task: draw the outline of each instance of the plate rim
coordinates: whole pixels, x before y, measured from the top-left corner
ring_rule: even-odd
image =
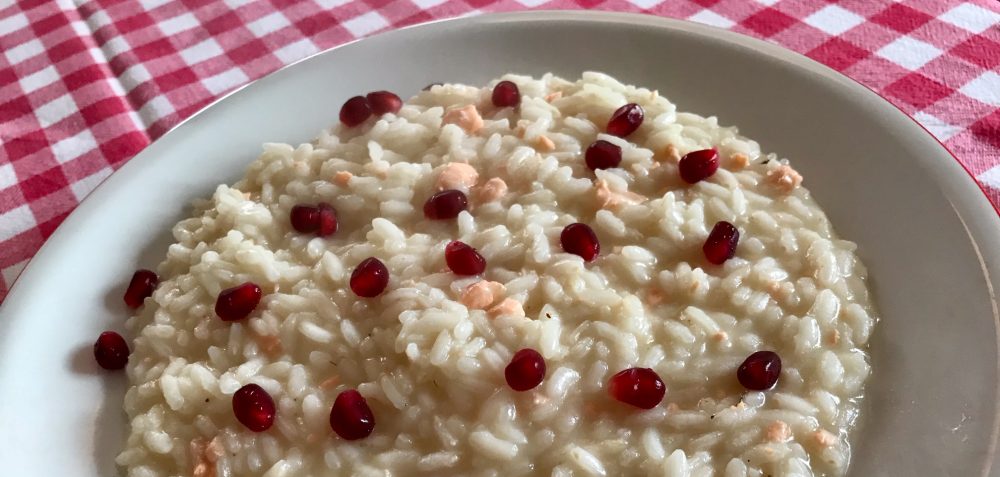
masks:
[[[70,226],[89,213],[105,190],[111,188],[132,170],[137,170],[155,159],[157,148],[170,147],[170,143],[184,137],[177,131],[190,129],[204,120],[207,111],[262,84],[277,81],[299,65],[362,41],[399,35],[415,30],[432,30],[451,26],[464,27],[497,23],[551,22],[639,26],[679,30],[700,35],[713,35],[723,42],[753,50],[795,68],[804,69],[823,76],[823,81],[837,83],[857,94],[865,94],[874,99],[874,107],[897,123],[931,139],[952,161],[928,162],[932,175],[941,177],[932,181],[958,200],[947,199],[963,224],[979,261],[991,304],[997,342],[1000,347],[1000,307],[993,282],[1000,273],[1000,267],[991,267],[984,256],[992,257],[996,263],[1000,263],[1000,248],[980,247],[979,239],[985,238],[1000,245],[1000,237],[970,229],[970,223],[1000,229],[1000,206],[991,202],[984,188],[966,166],[935,136],[915,119],[878,92],[850,77],[802,54],[773,43],[721,28],[685,20],[640,13],[581,10],[527,10],[438,19],[384,31],[370,36],[355,39],[315,53],[281,67],[259,78],[231,90],[176,124],[103,180],[86,195],[27,262],[19,275],[8,287],[8,294],[0,305],[0,336],[8,333],[8,321],[3,318],[26,291],[25,277],[34,277],[39,257],[46,255],[52,244],[68,240]],[[994,406],[993,426],[987,454],[984,458],[982,476],[1000,475],[1000,466],[995,466],[1000,436],[1000,400]],[[1000,396],[1000,379],[996,379],[996,394]],[[1000,350],[995,369],[1000,373]]]

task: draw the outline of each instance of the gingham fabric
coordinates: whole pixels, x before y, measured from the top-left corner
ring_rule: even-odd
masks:
[[[0,300],[22,268],[56,227],[95,186],[152,141],[220,95],[312,53],[380,31],[440,18],[525,9],[595,9],[646,13],[701,22],[769,40],[812,57],[871,87],[908,113],[939,138],[978,179],[995,205],[1000,203],[1000,4],[995,0],[499,0],[20,0],[0,0],[0,229]]]

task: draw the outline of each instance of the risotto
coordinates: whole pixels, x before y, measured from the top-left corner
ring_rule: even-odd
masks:
[[[309,144],[268,144],[240,182],[221,186],[173,229],[174,242],[156,271],[138,271],[125,300],[139,311],[127,323],[131,355],[116,333],[103,334],[94,349],[103,367],[126,367],[130,386],[123,405],[131,428],[117,461],[129,477],[442,476],[841,476],[850,458],[849,436],[870,369],[865,349],[876,318],[855,244],[840,239],[787,160],[761,152],[758,144],[712,118],[681,112],[658,92],[623,84],[602,73],[585,73],[578,81],[507,75],[482,88],[457,84],[432,85],[406,102],[383,90],[347,100],[338,123]]]

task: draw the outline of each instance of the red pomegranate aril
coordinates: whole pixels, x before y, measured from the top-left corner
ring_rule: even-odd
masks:
[[[510,81],[500,81],[494,88],[492,94],[492,103],[498,107],[514,107],[518,106],[521,100],[519,89],[517,85]]]
[[[372,433],[375,425],[374,416],[364,397],[357,390],[351,389],[340,393],[335,401],[330,414],[330,424],[333,430],[342,438],[348,440],[355,440],[367,437]]]
[[[623,138],[631,134],[640,127],[644,118],[644,110],[640,105],[633,103],[629,103],[617,109],[612,115],[606,128],[606,133]]]
[[[367,98],[363,96],[356,96],[347,100],[341,108],[339,117],[341,122],[348,127],[355,127],[365,122],[373,113],[371,106]]]
[[[374,257],[369,257],[361,262],[355,269],[352,274],[350,280],[350,287],[355,294],[361,297],[370,298],[377,296],[385,290],[389,280],[389,272],[384,263]]]
[[[511,388],[516,391],[526,391],[537,387],[544,379],[546,372],[546,367],[544,359],[536,350],[527,348],[517,351],[505,369],[505,377],[506,381]]]
[[[486,266],[486,260],[477,250],[462,242],[458,241],[453,241],[446,246],[445,253],[445,260],[450,270],[457,275],[477,275],[483,272]]]
[[[158,284],[158,277],[154,272],[144,269],[140,269],[135,272],[132,277],[124,295],[124,301],[128,307],[135,309],[141,306],[144,302],[145,298],[150,297]]]
[[[276,409],[273,399],[263,388],[256,384],[247,384],[235,392],[232,399],[232,405],[235,416],[239,422],[252,431],[257,432],[263,432],[271,427],[275,419]]]
[[[259,303],[263,292],[259,286],[251,282],[246,282],[237,286],[222,291],[219,295],[216,302],[215,309],[216,314],[224,321],[238,321],[246,318],[252,313]]]
[[[317,207],[318,215],[318,223],[317,236],[324,237],[334,234],[338,229],[338,220],[335,209],[330,204],[324,203],[319,203]]]
[[[693,184],[712,176],[719,169],[719,156],[716,149],[712,148],[690,152],[683,156],[679,162],[678,166],[680,175],[683,180],[688,183]]]
[[[334,233],[338,230],[338,220],[335,209],[327,203],[321,203],[316,206],[312,206],[299,204],[293,207],[290,213],[290,221],[293,228],[300,233],[315,233],[321,237],[330,235]]]
[[[375,91],[367,94],[366,98],[372,110],[375,115],[382,115],[388,113],[396,113],[401,109],[403,102],[399,96],[389,91]]]
[[[294,229],[301,233],[315,233],[319,228],[319,208],[302,204],[293,206],[289,215],[291,224]]]
[[[94,355],[97,362],[102,368],[109,370],[116,370],[124,368],[128,361],[130,351],[127,343],[121,335],[112,331],[106,331],[100,334],[94,345]]]
[[[703,246],[703,251],[707,260],[716,265],[720,265],[735,255],[740,235],[738,229],[729,222],[721,221],[716,223]]]
[[[597,236],[591,227],[582,223],[574,223],[565,227],[561,233],[560,238],[561,245],[564,251],[580,256],[587,262],[593,261],[599,255],[600,249],[600,245]]]
[[[609,393],[615,400],[643,409],[651,409],[659,404],[663,400],[666,390],[665,384],[657,374],[651,368],[630,368],[617,373],[610,379],[608,387]]]
[[[610,142],[603,140],[597,140],[588,147],[585,152],[585,161],[588,167],[593,170],[613,168],[618,167],[622,159],[622,151],[620,147]]]
[[[424,206],[424,214],[426,218],[433,220],[439,220],[452,219],[458,216],[460,212],[468,209],[468,200],[466,196],[462,191],[456,190],[445,190],[435,194],[428,199]]]
[[[750,390],[761,391],[771,389],[777,383],[781,370],[781,360],[777,353],[770,351],[759,351],[750,355],[740,366],[737,371],[737,378],[741,385]]]

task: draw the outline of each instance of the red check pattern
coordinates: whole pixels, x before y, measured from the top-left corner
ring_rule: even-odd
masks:
[[[100,182],[156,138],[222,94],[310,54],[372,33],[439,18],[526,9],[595,9],[646,13],[696,21],[763,38],[810,56],[854,78],[885,96],[936,135],[978,179],[995,205],[1000,203],[1000,4],[993,0],[286,0],[21,0],[0,2],[0,184],[0,300],[29,259],[65,217]]]

